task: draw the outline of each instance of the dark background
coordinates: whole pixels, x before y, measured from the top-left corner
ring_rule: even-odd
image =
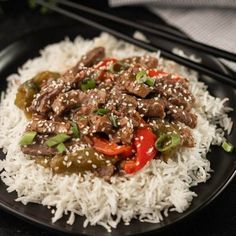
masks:
[[[236,180],[235,178],[224,191],[208,206],[193,216],[177,224],[158,234],[160,236],[181,235],[197,236],[201,235],[214,236],[232,236],[236,235]],[[30,8],[27,2],[23,1],[6,1],[0,0],[1,11],[0,16],[0,50],[2,49],[22,36],[31,32],[50,27],[57,26],[64,26],[75,24],[75,22],[71,20],[50,12],[42,14],[38,8],[34,9]],[[0,210],[0,236],[34,236],[57,235],[44,229],[39,228]],[[144,9],[140,7],[133,8],[125,7],[123,8],[115,9],[115,13],[135,20],[137,15],[142,18],[159,23],[163,21],[159,18],[149,13]],[[104,9],[107,7],[105,1],[99,1],[99,3],[95,6]],[[86,1],[90,4],[95,4],[96,1]]]

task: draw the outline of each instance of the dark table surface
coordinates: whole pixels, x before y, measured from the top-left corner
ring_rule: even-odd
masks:
[[[224,191],[208,206],[193,216],[177,224],[158,234],[159,236],[182,235],[186,235],[197,236],[201,235],[214,236],[232,236],[236,235],[236,180],[235,178]],[[75,22],[65,18],[51,13],[43,16],[36,11],[30,9],[24,4],[7,3],[3,6],[4,14],[0,15],[0,50],[23,35],[47,27],[63,25],[69,25]],[[57,235],[53,233],[30,224],[7,213],[1,210],[0,211],[0,236],[34,236]],[[134,12],[128,8],[124,8],[117,10],[122,14],[127,15],[127,13]],[[148,17],[160,22],[162,20],[150,14]]]

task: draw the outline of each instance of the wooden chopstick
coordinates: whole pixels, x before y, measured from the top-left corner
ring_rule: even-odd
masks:
[[[212,55],[216,57],[224,58],[225,59],[236,62],[236,54],[211,46],[192,40],[178,34],[176,34],[172,32],[166,32],[161,26],[155,25],[155,29],[146,25],[139,24],[119,17],[99,10],[82,5],[81,4],[66,0],[56,0],[57,3],[71,7],[85,12],[91,14],[107,19],[111,20],[115,22],[120,23],[141,31],[155,35],[160,37],[180,44],[194,49],[199,50]]]
[[[46,7],[54,11],[71,18],[88,25],[92,27],[96,28],[102,31],[105,31],[123,40],[140,47],[149,51],[154,51],[161,50],[161,52],[162,56],[168,59],[170,59],[177,62],[178,63],[193,69],[199,72],[209,76],[218,80],[224,83],[226,83],[234,87],[236,87],[236,80],[233,79],[233,77],[214,71],[203,65],[194,62],[184,58],[176,55],[163,49],[158,48],[150,43],[146,43],[142,41],[135,39],[125,34],[110,28],[94,21],[78,15],[68,11],[64,9],[54,5],[51,5],[43,0],[35,0],[35,2],[42,6]]]

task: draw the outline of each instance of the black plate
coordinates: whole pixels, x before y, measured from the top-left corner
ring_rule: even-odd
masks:
[[[199,185],[192,189],[199,195],[193,201],[190,207],[182,214],[176,213],[172,213],[159,224],[141,223],[139,221],[133,220],[129,226],[125,226],[121,223],[116,229],[113,229],[112,234],[107,233],[105,229],[99,226],[83,228],[84,217],[78,217],[74,225],[70,226],[66,224],[66,217],[53,224],[51,222],[51,212],[47,208],[37,204],[29,204],[26,206],[13,200],[17,197],[15,193],[8,193],[4,184],[0,180],[0,207],[5,210],[23,219],[51,229],[72,234],[93,235],[136,235],[153,231],[157,231],[163,229],[168,226],[183,219],[202,208],[212,201],[226,186],[232,179],[236,172],[236,159],[234,155],[226,153],[219,147],[213,147],[211,152],[207,156],[214,171],[210,180],[203,184]],[[21,66],[27,59],[37,56],[40,49],[50,43],[60,41],[67,35],[72,38],[79,34],[87,38],[91,38],[99,34],[99,31],[89,29],[83,26],[78,25],[65,28],[54,28],[45,30],[28,35],[10,45],[0,52],[0,75],[1,81],[0,85],[1,91],[5,90],[7,85],[5,79],[8,75],[17,71],[17,67]],[[209,89],[212,94],[221,98],[228,97],[230,98],[229,106],[236,107],[236,91],[230,87],[210,79],[202,79],[209,85]],[[203,56],[204,62],[220,71],[227,71],[218,61],[209,57]],[[236,147],[236,130],[235,127],[229,138]],[[236,110],[230,114],[233,120],[236,120]],[[172,45],[159,41],[158,44],[163,44],[171,49]],[[3,152],[0,158],[4,158]]]

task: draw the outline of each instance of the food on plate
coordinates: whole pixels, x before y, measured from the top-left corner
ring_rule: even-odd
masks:
[[[228,98],[221,100],[210,95],[205,85],[198,81],[197,73],[175,63],[161,58],[158,54],[148,52],[118,40],[106,33],[92,40],[85,40],[79,37],[73,42],[67,40],[48,46],[41,52],[41,56],[29,61],[15,74],[8,78],[8,90],[2,98],[0,120],[0,145],[6,154],[6,159],[1,162],[1,178],[8,187],[8,192],[17,191],[18,196],[17,200],[25,204],[35,202],[53,208],[53,222],[62,217],[64,213],[71,212],[67,223],[74,224],[76,214],[86,216],[84,224],[101,225],[109,230],[121,221],[128,225],[132,218],[154,223],[161,221],[171,211],[182,212],[189,207],[195,194],[190,188],[198,183],[205,182],[210,176],[210,162],[205,158],[211,144],[222,145],[225,150],[231,152],[232,148],[224,137],[224,131],[230,132],[233,124],[227,114],[231,109],[224,105]]]
[[[30,156],[38,163],[50,168],[56,173],[66,173],[70,172],[79,173],[86,171],[91,171],[101,177],[108,179],[112,175],[118,173],[134,173],[142,168],[150,161],[155,158],[170,158],[180,147],[194,147],[194,139],[189,128],[195,128],[197,124],[197,116],[190,111],[195,101],[189,89],[189,84],[188,80],[179,76],[156,69],[158,64],[157,58],[148,55],[131,57],[120,60],[106,57],[104,47],[96,47],[85,54],[74,67],[61,74],[47,71],[41,72],[31,79],[20,85],[16,95],[15,104],[24,111],[29,120],[28,124],[20,142],[22,152]]]

